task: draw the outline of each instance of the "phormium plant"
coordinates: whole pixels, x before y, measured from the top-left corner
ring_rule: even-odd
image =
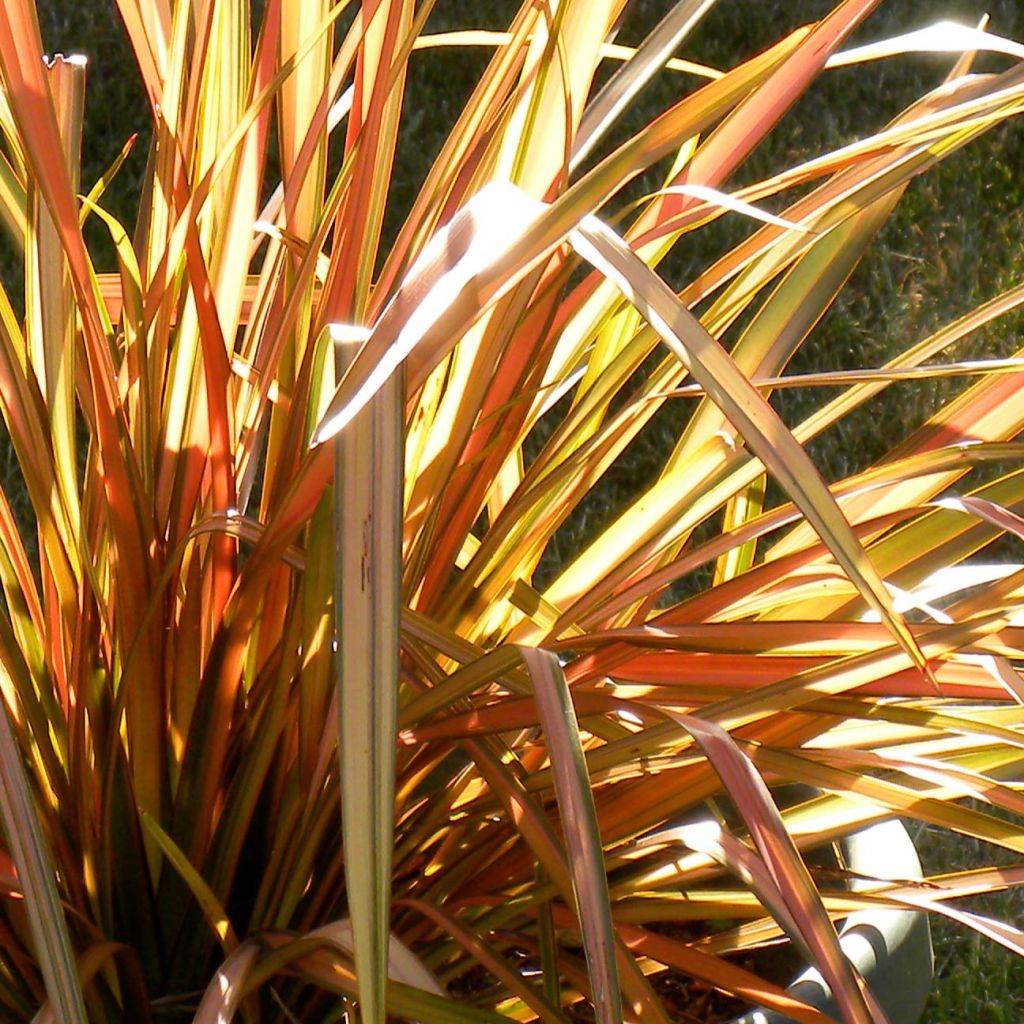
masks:
[[[432,2],[285,0],[117,0],[153,116],[151,146],[136,224],[122,225],[103,206],[116,166],[98,182],[78,181],[85,62],[44,60],[33,0],[5,0],[0,17],[0,220],[24,262],[24,300],[0,290],[0,408],[35,519],[33,538],[0,492],[0,813],[4,835],[0,938],[0,1021],[282,1020],[557,1021],[670,1021],[658,983],[665,972],[813,1023],[829,1019],[726,955],[787,937],[824,972],[850,1024],[884,1018],[838,947],[833,920],[860,904],[926,907],[1024,952],[1020,931],[953,908],[955,897],[1020,884],[1024,867],[946,874],[921,887],[879,878],[854,895],[806,868],[804,851],[895,813],[1024,853],[1018,774],[1024,757],[1018,565],[975,574],[964,591],[950,573],[1003,536],[1022,537],[1021,358],[955,360],[957,343],[1024,301],[1024,286],[1002,293],[877,367],[799,376],[784,373],[915,177],[1024,106],[1022,50],[995,35],[950,25],[844,53],[875,0],[847,0],[826,17],[721,71],[671,58],[713,0],[681,0],[636,50],[613,45],[626,0],[527,1],[504,33],[427,34]],[[949,51],[948,75],[892,122],[850,145],[730,191],[749,154],[823,71],[911,49]],[[384,233],[409,64],[444,44],[494,51],[397,232]],[[935,376],[962,382],[961,392],[869,469],[826,485],[803,447],[896,382]],[[659,474],[593,526],[604,478],[663,408],[690,410]],[[658,265],[726,217],[752,226],[744,239],[670,286]],[[673,74],[679,98],[634,130],[618,128],[642,85]],[[832,388],[815,412],[787,428],[769,400],[781,387]],[[81,233],[90,218],[110,231],[117,271],[98,273]],[[550,557],[564,531],[589,516],[588,537],[570,557]],[[794,781],[818,794],[780,810],[771,791]],[[1001,51],[1006,71],[972,74],[975,49]]]

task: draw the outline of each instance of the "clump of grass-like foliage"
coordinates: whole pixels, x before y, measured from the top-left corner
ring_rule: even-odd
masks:
[[[206,0],[117,0],[152,113],[152,141],[136,224],[123,225],[103,205],[117,164],[97,182],[78,180],[86,64],[75,58],[43,62],[34,0],[7,0],[0,18],[0,221],[24,263],[24,307],[0,289],[0,405],[38,534],[27,537],[0,491],[0,822],[0,1021],[280,1020],[569,1021],[590,1005],[598,1022],[669,1020],[652,977],[667,971],[810,1023],[830,1019],[726,956],[787,937],[822,970],[850,1024],[884,1017],[839,948],[833,921],[860,904],[927,908],[1022,954],[1023,933],[954,907],[957,898],[1021,884],[1024,866],[954,871],[926,880],[872,879],[852,894],[811,877],[804,853],[896,813],[1022,855],[1020,769],[1024,756],[1019,605],[1024,568],[974,557],[1023,531],[1021,355],[964,360],[959,343],[1024,302],[1024,285],[1000,293],[875,367],[785,375],[914,178],[1024,107],[1024,49],[991,33],[950,24],[852,51],[843,47],[877,2],[853,0],[728,69],[705,68],[674,57],[712,0],[682,0],[636,50],[614,45],[625,0],[525,3],[506,31],[427,35],[431,3],[270,0],[257,6]],[[822,73],[919,49],[948,53],[948,74],[899,116],[853,143],[729,192],[747,157]],[[451,44],[493,51],[399,230],[385,233],[409,61]],[[804,449],[896,382],[957,381],[959,392],[869,469],[826,485]],[[607,515],[573,557],[542,562],[660,411],[690,410],[659,474]],[[752,227],[718,256],[669,287],[658,266],[725,217]],[[646,81],[676,75],[678,100],[632,132],[616,129]],[[789,387],[827,396],[789,428],[769,399]],[[102,224],[116,252],[117,272],[97,274],[81,226]],[[815,788],[797,807],[772,797],[790,782]],[[997,52],[1006,70],[971,73],[980,49]],[[629,186],[652,177],[663,184],[639,200]]]

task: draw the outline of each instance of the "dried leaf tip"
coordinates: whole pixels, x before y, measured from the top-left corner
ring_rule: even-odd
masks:
[[[86,67],[89,61],[85,55],[77,54],[65,55],[61,53],[51,55],[44,55],[43,60],[46,67],[52,68],[56,65],[63,63],[77,67]]]

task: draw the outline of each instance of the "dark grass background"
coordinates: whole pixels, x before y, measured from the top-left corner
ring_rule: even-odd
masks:
[[[1011,123],[993,131],[911,184],[904,200],[832,308],[791,365],[792,371],[875,365],[1019,280],[1022,265],[1024,124]],[[90,58],[84,137],[83,188],[87,188],[115,158],[129,134],[140,132],[139,142],[104,201],[129,226],[135,218],[148,141],[147,110],[113,0],[38,0],[44,43],[49,52],[82,53]],[[877,130],[917,96],[940,81],[951,60],[941,56],[911,56],[825,74],[746,163],[730,186],[741,185]],[[958,927],[939,920],[935,924],[937,985],[925,1016],[926,1024],[1014,1024],[1024,1019],[1024,960]],[[396,232],[432,160],[486,60],[487,53],[444,51],[414,54],[386,234]],[[893,385],[868,407],[813,443],[810,453],[833,480],[864,468],[933,412],[958,385],[953,381]],[[731,66],[832,7],[822,0],[721,0],[683,48],[684,56],[720,67]],[[687,408],[676,402],[647,428],[598,495],[557,539],[550,556],[557,561],[584,543],[661,466]],[[949,17],[971,25],[987,10],[991,16],[990,31],[1024,41],[1024,5],[1012,0],[889,0],[858,32],[853,42],[874,40]],[[683,281],[749,230],[738,218],[726,217],[713,229],[688,237],[662,268],[671,281]],[[912,825],[928,871],[940,872],[987,862],[994,854],[977,843]],[[438,0],[429,28],[506,27],[513,5],[506,0]],[[949,358],[1010,354],[1018,345],[1021,317],[1009,317],[962,343]],[[667,73],[657,77],[622,123],[619,138],[693,85],[693,80]],[[635,43],[667,10],[670,0],[637,0],[618,41]],[[828,394],[787,391],[774,398],[787,422],[798,422]],[[1017,923],[1024,914],[1020,896],[999,896],[973,902],[973,908]],[[100,270],[115,269],[109,241],[93,217],[86,231]],[[17,467],[8,445],[0,443],[0,476],[9,495],[16,490]],[[21,290],[11,252],[0,238],[0,273],[14,295]],[[979,68],[1006,67],[1006,58],[981,58]],[[636,185],[635,196],[659,184],[654,174]]]

